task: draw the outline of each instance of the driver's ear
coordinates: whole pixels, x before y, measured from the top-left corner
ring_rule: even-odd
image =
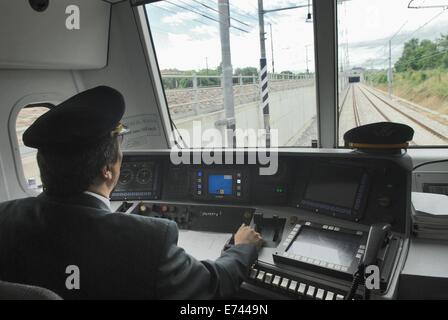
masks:
[[[107,180],[111,180],[113,178],[112,173],[112,171],[109,165],[107,165],[103,167],[101,171],[101,175],[103,179]]]

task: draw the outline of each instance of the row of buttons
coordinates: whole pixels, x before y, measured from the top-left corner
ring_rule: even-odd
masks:
[[[337,231],[336,232],[340,231],[340,228],[335,226],[328,225],[324,225],[323,224],[322,229],[333,231]],[[356,231],[356,235],[362,236],[363,234],[363,232],[361,231]]]
[[[346,266],[339,265],[322,261],[318,259],[309,258],[304,256],[291,254],[284,252],[283,255],[284,257],[298,261],[323,267],[335,270],[344,272],[348,272],[348,267]]]
[[[236,182],[237,184],[236,188],[237,190],[236,195],[237,197],[241,197],[241,173],[237,173],[237,178]]]
[[[336,232],[340,231],[340,228],[339,227],[324,225],[323,224],[322,229],[333,231],[337,231]]]
[[[113,196],[127,197],[142,196],[151,196],[152,194],[152,192],[114,192]]]
[[[301,207],[302,205],[306,207],[310,207],[310,209],[314,209],[315,212],[319,212],[319,209],[322,209],[331,212],[343,214],[347,215],[351,215],[352,214],[352,210],[338,207],[330,205],[326,205],[321,203],[315,202],[313,201],[303,200],[300,202],[302,203],[297,205],[297,207]]]
[[[290,233],[287,238],[283,243],[282,245],[286,247],[288,247],[291,242],[296,236],[300,229],[300,226],[301,225],[297,224],[296,225]]]
[[[318,300],[343,300],[344,298],[342,295],[329,291],[309,285],[308,286],[304,283],[293,280],[287,278],[283,278],[278,275],[274,275],[274,274],[252,268],[250,274],[250,278],[264,283],[276,287],[278,287],[291,293],[300,295],[301,296],[305,296],[308,298],[314,298]]]
[[[197,174],[197,185],[196,183],[197,189],[197,195],[202,195],[202,178],[203,174],[202,171],[198,171]]]
[[[337,231],[336,232],[340,231],[340,228],[338,227],[333,226],[329,225],[324,225],[323,224],[322,229],[333,231]],[[363,245],[361,245],[356,255],[356,258],[361,259],[362,256],[365,252],[365,246]],[[362,231],[357,231],[356,234],[360,236],[364,234],[363,233]],[[342,271],[346,271],[348,270],[341,269]],[[329,268],[333,268],[332,266],[328,266]],[[339,269],[335,269],[338,270],[340,270]]]
[[[363,254],[365,253],[365,247],[366,249],[365,245],[360,245],[360,246],[356,255],[356,258],[361,259]]]

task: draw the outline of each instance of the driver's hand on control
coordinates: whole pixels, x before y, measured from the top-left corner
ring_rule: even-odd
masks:
[[[244,224],[241,225],[241,226],[235,234],[234,237],[234,241],[235,245],[242,244],[254,244],[257,248],[257,250],[261,249],[261,248],[263,244],[263,239],[260,234],[261,233],[256,232],[253,228]]]

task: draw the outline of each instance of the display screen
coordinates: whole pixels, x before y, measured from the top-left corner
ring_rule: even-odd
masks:
[[[305,193],[305,199],[321,203],[323,203],[346,208],[352,208],[354,204],[359,186],[364,172],[362,168],[340,166],[338,165],[318,165],[313,168],[312,174]]]
[[[208,178],[208,193],[214,195],[233,195],[233,179],[232,175],[209,175]]]
[[[125,200],[156,199],[159,195],[158,164],[152,161],[141,161],[141,157],[131,157],[125,156],[122,163],[120,175],[116,186],[111,194],[111,199],[121,201]]]
[[[349,268],[355,258],[360,243],[361,236],[353,234],[332,231],[303,226],[299,234],[296,239],[291,245],[287,252],[297,255],[313,259],[317,259],[329,263]]]
[[[116,187],[114,191],[145,191],[152,190],[154,187],[155,166],[153,162],[125,161],[122,165],[119,179]]]

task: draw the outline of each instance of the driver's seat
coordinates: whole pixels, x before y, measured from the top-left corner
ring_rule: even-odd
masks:
[[[62,300],[62,298],[55,293],[47,289],[35,286],[14,283],[8,282],[0,281],[0,300]]]

